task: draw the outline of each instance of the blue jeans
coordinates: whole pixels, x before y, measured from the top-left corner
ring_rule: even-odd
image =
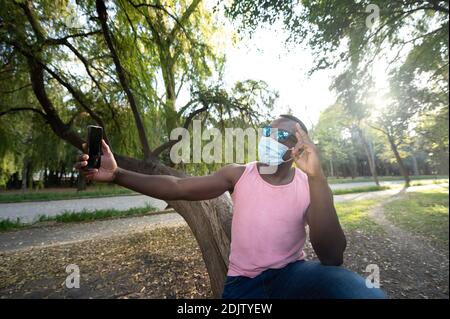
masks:
[[[224,287],[222,298],[227,299],[312,299],[385,299],[386,295],[380,288],[367,288],[365,279],[359,275],[347,269],[337,266],[327,266],[315,261],[305,261],[301,260],[289,264],[283,268],[279,269],[268,269],[257,276],[253,278],[241,276],[227,276]]]

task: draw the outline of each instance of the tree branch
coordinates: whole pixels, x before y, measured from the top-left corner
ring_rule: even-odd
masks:
[[[84,37],[96,34],[101,34],[101,30],[95,30],[93,31],[89,31],[91,32],[73,34],[65,36],[61,38],[49,38],[45,39],[43,45],[61,44],[65,44],[66,41],[71,38]]]
[[[37,21],[37,20],[32,9],[33,7],[32,1],[28,0],[27,1],[19,2],[13,2],[17,5],[22,8],[35,34],[38,39],[38,41],[43,41],[45,38],[45,32],[41,27]]]
[[[134,96],[130,88],[129,82],[126,76],[126,72],[121,63],[114,46],[113,41],[112,34],[110,34],[107,22],[108,17],[106,8],[105,4],[103,0],[96,0],[96,7],[98,15],[101,25],[104,38],[109,49],[119,77],[119,80],[125,92],[131,108],[133,113],[141,144],[145,159],[147,160],[151,158],[152,154],[148,142],[144,126],[140,115],[138,109],[136,101]]]
[[[0,117],[7,114],[16,112],[25,111],[31,111],[36,113],[40,115],[46,120],[48,120],[47,115],[42,111],[36,108],[30,107],[18,107],[16,108],[10,108],[5,111],[0,112]]]
[[[55,39],[47,39],[46,42],[53,44],[64,45],[68,47],[77,57],[81,61],[84,66],[87,73],[91,80],[95,85],[101,94],[102,97],[105,104],[109,109],[111,113],[114,122],[117,128],[121,127],[120,126],[115,117],[114,111],[110,103],[107,101],[106,96],[99,82],[93,75],[90,69],[90,65],[87,59],[67,40],[68,36],[63,38]],[[97,115],[92,111],[87,110],[91,117],[98,122],[100,126],[104,127],[103,123],[99,116]],[[94,32],[86,33],[83,35],[96,34],[102,31],[94,31]]]
[[[374,126],[370,124],[367,124],[368,126],[374,129],[379,131],[388,136],[389,136],[389,133],[386,131],[378,127]]]
[[[66,124],[62,121],[48,96],[45,90],[44,79],[44,68],[31,56],[27,56],[27,59],[29,67],[30,80],[32,84],[33,90],[37,98],[44,110],[47,117],[47,121],[50,125],[53,131],[61,138],[67,141],[76,147],[81,150],[83,141],[81,137]]]
[[[85,102],[81,94],[70,84],[66,81],[54,71],[47,66],[43,63],[35,56],[27,50],[23,48],[20,44],[13,40],[11,43],[24,55],[32,59],[34,63],[37,63],[54,78],[70,92],[75,99],[89,114],[100,126],[105,127],[105,126],[102,120]],[[32,10],[32,5],[31,1],[27,1],[27,3],[19,4],[18,5],[23,8],[28,20],[32,26],[34,32],[37,38],[43,43],[47,41],[44,33],[42,28],[37,20],[34,15],[34,13]],[[70,44],[67,40],[63,40],[67,43]],[[106,140],[106,134],[105,137]]]
[[[76,118],[80,116],[82,113],[83,115],[83,112],[78,110],[73,116],[72,114],[72,116],[67,123],[68,126],[71,127],[72,127],[73,124]]]
[[[151,8],[163,11],[165,13],[175,21],[176,23],[177,28],[183,30],[184,33],[187,34],[187,32],[184,27],[184,26],[180,20],[174,15],[167,10],[164,6],[156,4],[146,4],[148,3],[134,4],[132,0],[128,0],[129,3],[136,9],[143,7]],[[173,39],[173,38],[174,37],[170,38]]]
[[[19,91],[25,88],[30,87],[31,87],[31,86],[30,82],[29,84],[24,85],[16,89],[4,91],[0,91],[1,94],[11,94]]]
[[[185,31],[183,26],[189,19],[201,1],[202,0],[193,0],[192,2],[183,14],[181,18],[177,24],[175,24],[175,25],[171,31],[169,36],[169,40],[172,41],[175,37],[181,28],[184,32]]]
[[[44,64],[40,61],[36,59],[36,62],[40,64],[45,71],[46,71],[63,86],[70,92],[75,99],[86,111],[92,118],[92,119],[96,121],[99,126],[105,127],[103,120],[92,110],[84,100],[81,93],[73,87],[70,83],[66,81],[57,73],[46,65]]]
[[[208,110],[209,106],[210,105],[204,105],[203,107],[192,112],[189,115],[186,119],[183,126],[184,129],[188,129],[190,125],[190,124],[195,116],[203,112]],[[181,140],[180,136],[177,140],[170,140],[164,143],[153,150],[153,154],[156,158],[160,153],[166,149],[169,148],[174,145],[179,141]],[[200,100],[193,100],[189,102],[182,108],[185,109],[194,103],[198,102]]]

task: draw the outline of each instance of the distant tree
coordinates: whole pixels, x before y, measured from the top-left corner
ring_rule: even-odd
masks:
[[[356,158],[354,145],[352,139],[352,126],[347,115],[347,114],[341,105],[336,104],[329,107],[322,112],[321,113],[319,120],[312,133],[318,144],[320,152],[328,172],[330,176],[339,176],[338,168],[341,166],[348,168],[352,176],[356,175]]]
[[[449,107],[441,107],[443,108],[435,110],[432,115],[428,113],[423,115],[419,118],[417,126],[415,128],[416,136],[414,137],[416,146],[415,149],[419,149],[426,152],[429,163],[438,174],[442,174],[449,175],[449,140],[448,136],[449,126]]]

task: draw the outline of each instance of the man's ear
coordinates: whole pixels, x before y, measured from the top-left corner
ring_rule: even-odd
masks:
[[[286,152],[283,157],[283,159],[286,160],[288,160],[292,158],[292,154],[293,148],[289,148]],[[284,157],[288,157],[286,159]]]

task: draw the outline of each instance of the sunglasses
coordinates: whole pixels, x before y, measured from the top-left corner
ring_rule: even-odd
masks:
[[[290,137],[294,142],[298,142],[296,138],[293,134],[288,131],[282,129],[274,128],[273,128],[269,125],[262,128],[262,132],[263,136],[268,137],[273,136],[271,137],[276,137],[277,141],[282,142],[287,141]],[[276,132],[276,136],[274,136],[275,134]]]

